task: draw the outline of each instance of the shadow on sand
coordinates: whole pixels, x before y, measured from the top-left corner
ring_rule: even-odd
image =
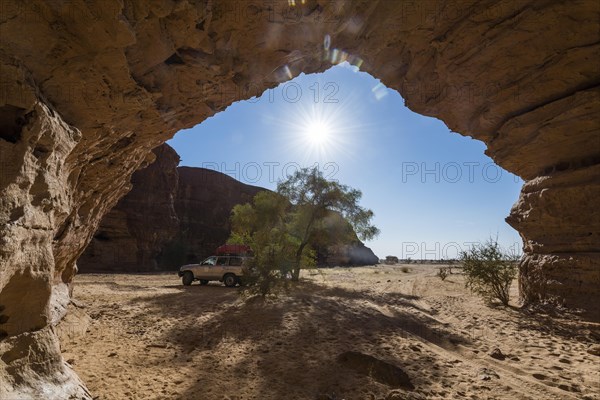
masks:
[[[349,351],[364,353],[395,365],[406,371],[417,390],[447,373],[448,365],[436,360],[419,344],[425,342],[451,351],[468,340],[455,335],[415,303],[418,297],[392,293],[362,292],[328,287],[305,281],[300,283],[287,294],[274,301],[267,301],[257,297],[241,300],[238,290],[218,285],[179,287],[182,291],[178,293],[161,295],[145,300],[144,307],[153,312],[182,317],[185,322],[167,330],[161,339],[177,350],[181,355],[174,362],[198,367],[197,381],[190,386],[182,397],[186,399],[214,398],[202,393],[205,381],[224,374],[238,378],[240,387],[251,385],[253,393],[268,393],[269,399],[314,398],[323,394],[352,396],[370,390],[379,394],[390,389],[336,362],[340,354]],[[428,372],[422,371],[422,365],[428,365]],[[236,393],[221,393],[221,397]]]

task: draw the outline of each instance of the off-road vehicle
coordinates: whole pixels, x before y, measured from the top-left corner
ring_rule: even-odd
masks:
[[[242,283],[244,272],[249,266],[249,262],[252,257],[237,255],[220,255],[207,258],[199,264],[189,264],[181,267],[178,274],[182,279],[182,283],[187,286],[191,285],[194,280],[199,280],[201,285],[205,285],[212,281],[218,281],[222,282],[228,287],[232,287]]]

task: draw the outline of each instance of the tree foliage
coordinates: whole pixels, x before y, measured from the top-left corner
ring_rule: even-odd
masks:
[[[357,238],[355,233],[363,240],[372,238],[378,234],[379,230],[370,223],[374,212],[361,207],[358,203],[362,195],[360,191],[334,181],[328,181],[317,168],[299,170],[285,181],[279,183],[276,192],[261,192],[255,196],[252,204],[239,205],[234,207],[231,219],[232,223],[232,242],[250,245],[254,249],[253,271],[250,280],[263,296],[286,283],[284,277],[289,277],[296,282],[299,278],[301,268],[313,266],[315,262],[314,246],[324,246]]]
[[[252,204],[238,205],[234,207],[231,219],[232,225],[232,234],[229,242],[250,245],[254,252],[253,260],[250,265],[250,270],[246,271],[244,282],[251,292],[265,296],[287,287],[287,277],[291,268],[291,259],[295,256],[298,245],[297,239],[288,233],[287,222],[290,204],[284,197],[276,193],[264,191],[257,194],[254,198]],[[311,253],[307,249],[305,262],[309,265]]]
[[[488,301],[495,299],[500,300],[504,305],[508,305],[510,297],[509,293],[511,284],[517,273],[517,266],[518,256],[503,251],[497,241],[493,239],[489,239],[486,243],[473,246],[469,251],[464,251],[460,253],[460,258],[466,278],[465,286]]]
[[[303,251],[310,243],[328,245],[347,238],[355,232],[361,240],[367,240],[376,236],[380,231],[371,224],[373,212],[360,206],[359,202],[362,195],[361,191],[339,183],[325,179],[320,171],[316,168],[308,169],[304,168],[298,171],[286,180],[278,184],[277,192],[288,200],[292,204],[288,228],[290,233],[298,240],[298,246],[293,263],[292,280],[298,280],[302,263]],[[338,230],[339,237],[326,233],[331,227],[331,212],[338,213],[350,224],[353,230],[344,232]]]

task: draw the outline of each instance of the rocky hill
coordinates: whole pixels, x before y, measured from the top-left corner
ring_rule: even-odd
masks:
[[[102,220],[92,240],[78,261],[79,270],[84,272],[105,271],[139,272],[143,271],[172,270],[185,263],[197,262],[214,253],[215,248],[226,242],[230,234],[229,217],[234,206],[248,202],[259,192],[266,189],[242,183],[225,174],[209,169],[189,167],[177,167],[180,158],[171,147],[165,144],[153,150],[156,160],[149,166],[136,172],[132,178],[132,189]],[[323,266],[344,265],[370,265],[378,262],[377,256],[355,236],[349,242],[318,249],[318,263]]]

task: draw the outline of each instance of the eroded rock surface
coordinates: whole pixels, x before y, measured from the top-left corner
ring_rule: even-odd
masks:
[[[46,398],[68,398],[79,386],[61,363],[56,337],[51,328],[52,310],[64,310],[64,294],[53,296],[52,286],[69,284],[76,271],[75,262],[92,237],[101,218],[129,189],[129,177],[139,166],[153,158],[151,151],[179,130],[196,124],[238,100],[250,97],[302,73],[322,71],[340,60],[348,60],[402,94],[411,110],[444,120],[450,129],[486,142],[489,154],[498,164],[528,181],[508,221],[522,233],[526,254],[520,271],[526,299],[553,299],[569,306],[583,307],[598,316],[600,272],[597,258],[600,229],[597,207],[599,173],[600,55],[600,3],[593,0],[575,1],[404,1],[372,0],[301,2],[252,0],[222,2],[183,0],[26,1],[5,0],[0,10],[0,272],[1,344],[3,353],[0,377],[0,396],[29,398],[55,382],[64,382],[62,393],[46,391]],[[31,375],[27,357],[35,357],[37,371]]]
[[[598,310],[593,304],[586,304],[585,298],[595,302],[600,298],[600,242],[598,226],[600,228],[600,210],[592,206],[600,197],[600,164],[574,169],[559,170],[540,176],[525,183],[519,200],[513,207],[506,221],[519,231],[524,240],[524,256],[521,262],[520,273],[520,284],[521,294],[529,301],[551,301],[569,306],[576,306],[590,310],[598,315]]]

